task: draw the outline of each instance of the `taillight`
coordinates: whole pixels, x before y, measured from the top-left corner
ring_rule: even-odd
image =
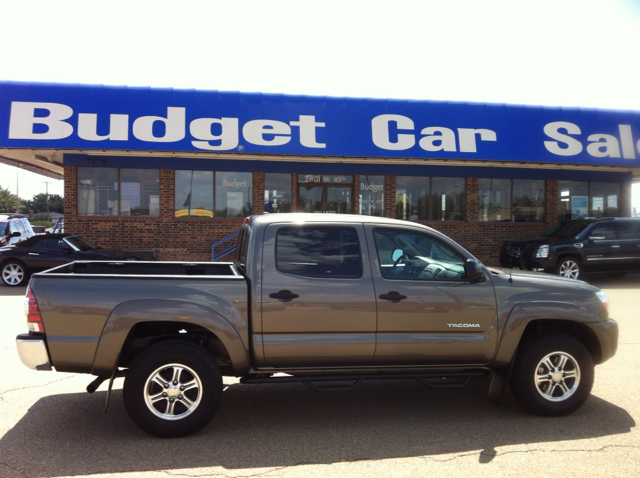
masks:
[[[28,329],[31,332],[45,332],[42,320],[37,302],[34,295],[32,291],[28,288],[26,293],[25,300],[25,314],[27,319]]]

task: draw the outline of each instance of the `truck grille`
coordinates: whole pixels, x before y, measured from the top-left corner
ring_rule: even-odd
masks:
[[[523,253],[525,249],[526,245],[511,244],[507,244],[506,247],[506,254],[511,257],[518,258],[522,257]]]

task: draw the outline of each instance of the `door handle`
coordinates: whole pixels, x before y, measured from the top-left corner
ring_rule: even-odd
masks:
[[[280,292],[274,293],[269,294],[270,299],[271,298],[280,300],[282,302],[290,302],[291,300],[299,297],[299,295],[291,292],[292,291],[286,290],[281,290]]]
[[[399,293],[395,291],[391,291],[388,293],[379,295],[379,298],[383,300],[387,300],[392,303],[397,303],[407,298],[407,296]]]
[[[612,249],[616,248],[620,248],[620,245],[612,245],[611,247]]]

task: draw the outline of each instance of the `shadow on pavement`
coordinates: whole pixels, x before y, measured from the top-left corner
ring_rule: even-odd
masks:
[[[114,391],[108,415],[102,413],[106,393],[51,395],[36,402],[22,419],[0,441],[1,460],[29,476],[52,476],[106,474],[214,467],[233,469],[284,467],[302,464],[322,464],[482,451],[479,462],[486,463],[494,458],[497,448],[502,446],[584,439],[629,433],[635,422],[625,410],[594,396],[577,412],[564,418],[543,418],[527,414],[508,394],[501,408],[490,405],[486,399],[488,380],[483,378],[471,383],[465,390],[432,390],[410,381],[368,382],[351,392],[315,393],[298,384],[272,385],[232,385],[226,390],[220,410],[212,422],[196,435],[179,439],[159,439],[145,434],[130,421],[124,409],[120,390]]]
[[[612,289],[640,289],[640,274],[636,273],[627,273],[629,274],[615,275],[594,275],[587,277],[587,281],[591,284],[603,289],[611,288]]]

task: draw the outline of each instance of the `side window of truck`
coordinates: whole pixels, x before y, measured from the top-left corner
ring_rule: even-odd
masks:
[[[374,237],[382,276],[387,279],[410,280],[463,280],[465,276],[464,268],[465,258],[446,244],[434,238],[427,235],[404,230],[382,229],[374,229]]]
[[[279,229],[276,238],[276,265],[278,270],[282,272],[302,276],[324,278],[358,278],[362,276],[362,265],[358,235],[355,229],[348,227],[336,227],[305,226],[301,227],[284,227]]]

